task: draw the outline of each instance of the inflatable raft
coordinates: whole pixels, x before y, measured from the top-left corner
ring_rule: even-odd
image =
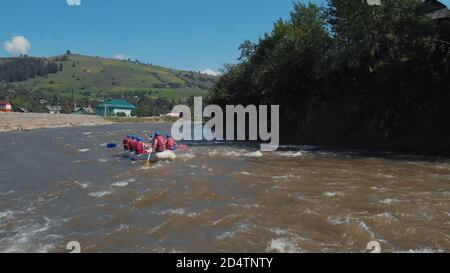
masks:
[[[176,159],[176,154],[172,151],[166,151],[162,152],[156,153],[137,155],[137,156],[133,153],[128,152],[128,156],[131,160],[136,161],[147,161],[152,162],[167,161],[171,161]],[[124,158],[126,155],[126,153],[124,153]]]

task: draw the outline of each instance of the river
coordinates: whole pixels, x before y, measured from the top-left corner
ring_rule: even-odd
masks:
[[[276,152],[263,154],[257,151],[258,146],[247,144],[212,142],[189,142],[189,151],[180,153],[176,161],[147,165],[122,158],[120,149],[105,149],[105,143],[118,142],[128,133],[142,134],[147,130],[169,132],[169,124],[116,124],[99,127],[36,130],[29,132],[0,133],[0,252],[68,252],[65,247],[69,241],[78,241],[83,252],[364,252],[370,241],[380,242],[383,252],[450,252],[450,159],[388,154],[372,154],[359,151],[335,151],[306,146],[283,146]]]

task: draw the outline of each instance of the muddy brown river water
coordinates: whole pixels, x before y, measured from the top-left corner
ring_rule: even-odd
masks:
[[[0,252],[68,252],[65,245],[70,241],[79,241],[83,252],[366,252],[366,245],[371,241],[379,241],[384,252],[450,252],[450,160],[442,158],[415,157],[389,154],[372,154],[359,151],[333,151],[307,146],[284,146],[277,152],[261,154],[253,144],[191,142],[188,152],[179,153],[176,162],[147,165],[122,159],[119,149],[107,150],[104,143],[119,142],[126,133],[141,134],[148,129],[169,132],[170,125],[121,124],[90,128],[53,129],[22,132],[0,133]]]

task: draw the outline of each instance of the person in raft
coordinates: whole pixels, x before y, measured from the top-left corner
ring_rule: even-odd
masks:
[[[153,144],[155,152],[164,152],[165,150],[165,141],[163,137],[161,136],[159,132],[156,132],[155,135],[154,144]]]
[[[145,137],[149,142],[152,147],[154,145],[154,141],[155,137],[156,136],[152,135],[149,137],[148,135],[144,135]]]
[[[166,150],[174,151],[175,147],[176,149],[177,144],[173,138],[169,133],[166,137],[167,137],[166,144],[165,142]]]
[[[151,150],[147,150],[147,145],[144,143],[142,138],[138,137],[136,139],[135,154],[138,155],[148,154],[151,153]]]
[[[132,136],[130,141],[129,142],[129,149],[131,152],[135,152],[136,146],[137,140],[136,142],[136,137],[134,136]]]
[[[123,141],[123,147],[125,151],[129,151],[130,150],[130,146],[129,143],[131,140],[131,136],[129,133],[126,138]]]

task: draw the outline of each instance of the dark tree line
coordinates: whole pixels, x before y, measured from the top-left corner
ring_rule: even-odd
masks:
[[[58,64],[41,58],[27,57],[19,57],[10,59],[0,65],[0,81],[9,82],[7,83],[25,81],[37,77],[44,77],[50,74],[55,74],[64,69],[62,63]]]
[[[211,92],[210,102],[221,105],[232,104],[280,105],[282,141],[290,142],[376,149],[385,149],[412,152],[441,153],[450,154],[450,74],[448,36],[450,28],[442,28],[442,23],[432,19],[422,12],[421,0],[383,0],[381,6],[369,6],[363,1],[329,0],[326,7],[296,3],[290,19],[286,21],[280,20],[275,23],[272,32],[264,35],[257,43],[245,42],[241,46],[242,55],[238,64],[226,66],[226,71]]]

